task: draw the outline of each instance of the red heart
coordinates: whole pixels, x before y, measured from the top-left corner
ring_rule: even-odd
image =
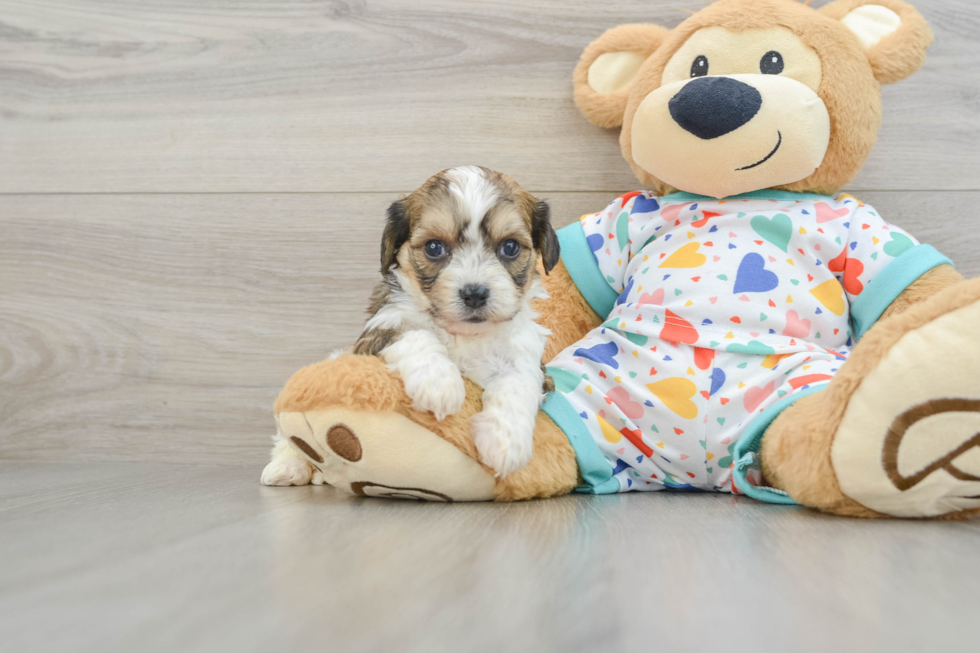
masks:
[[[715,356],[715,350],[701,347],[694,347],[694,360],[697,367],[702,370],[706,370],[709,369]]]
[[[843,284],[844,288],[849,294],[857,296],[863,292],[863,285],[859,280],[859,276],[864,272],[864,266],[862,262],[856,259],[847,258],[847,247],[845,246],[842,253],[827,263],[828,269],[834,272],[844,272]]]
[[[696,342],[699,338],[698,332],[691,324],[668,309],[665,313],[665,325],[660,334],[660,339],[669,342],[692,344]]]
[[[599,375],[603,378],[607,378],[603,371],[601,370],[600,369]]]
[[[648,457],[653,456],[653,450],[643,441],[640,429],[631,430],[625,427],[619,431],[623,435],[641,451]]]
[[[740,324],[741,322],[740,318],[737,316],[732,318],[731,319],[731,320],[733,323]]]
[[[674,430],[677,435],[680,435],[684,433],[684,431],[683,430],[676,427],[674,427]]]

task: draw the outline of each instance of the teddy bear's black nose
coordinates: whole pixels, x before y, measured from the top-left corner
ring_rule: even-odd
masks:
[[[669,102],[669,110],[675,122],[683,128],[701,139],[712,139],[734,131],[751,120],[758,112],[762,103],[762,97],[754,87],[734,79],[722,76],[711,76],[697,78],[687,83]]]

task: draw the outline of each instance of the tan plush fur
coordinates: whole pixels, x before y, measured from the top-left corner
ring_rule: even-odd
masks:
[[[550,329],[552,333],[548,340],[543,358],[544,362],[550,361],[562,350],[581,339],[592,329],[600,325],[602,320],[590,307],[575,285],[563,263],[559,262],[549,275],[545,276],[539,262],[539,273],[551,299],[537,302],[534,307],[540,315],[538,323]]]
[[[610,28],[598,39],[587,47],[574,71],[574,94],[576,105],[594,125],[609,128],[621,126],[629,94],[628,86],[614,93],[603,95],[595,92],[588,83],[588,70],[599,56],[607,52],[633,52],[648,58],[660,45],[670,31],[657,25],[631,24]]]
[[[632,158],[632,123],[638,107],[645,97],[660,86],[664,68],[673,55],[693,33],[702,28],[719,25],[735,32],[781,26],[791,30],[819,55],[823,71],[818,94],[827,107],[831,122],[830,145],[822,163],[812,175],[800,181],[777,187],[784,190],[833,194],[856,176],[875,143],[881,119],[880,84],[897,81],[919,69],[932,36],[924,20],[913,7],[897,0],[884,0],[878,4],[891,8],[903,18],[903,26],[865,54],[858,40],[838,19],[857,6],[866,3],[855,0],[842,0],[819,11],[790,0],[722,0],[697,12],[666,35],[652,31],[627,30],[622,38],[630,43],[632,51],[641,51],[635,40],[646,38],[648,48],[656,48],[631,83],[623,117],[616,121],[611,116],[622,104],[622,91],[604,96],[592,92],[587,83],[588,65],[604,52],[610,52],[620,45],[612,29],[585,50],[575,74],[576,99],[588,119],[598,125],[607,127],[623,125],[620,141],[623,154],[639,180],[661,192],[676,191],[638,166]]]
[[[874,0],[873,4],[882,6],[892,10],[901,17],[901,25],[896,32],[873,47],[866,53],[875,76],[880,84],[889,84],[901,81],[918,70],[925,61],[926,51],[933,39],[933,34],[924,18],[912,6],[899,0]],[[820,12],[836,20],[840,20],[851,11],[861,6],[868,4],[867,0],[838,0],[820,8]]]
[[[956,283],[957,274],[947,266],[941,266],[914,283],[894,302],[891,316],[878,322],[859,342],[825,391],[804,398],[782,413],[767,430],[762,442],[761,458],[766,481],[787,492],[800,503],[836,514],[865,517],[885,517],[860,505],[842,493],[831,463],[831,445],[851,396],[865,378],[903,335],[953,310],[980,300],[980,279]],[[917,297],[923,300],[912,303],[912,299]]]

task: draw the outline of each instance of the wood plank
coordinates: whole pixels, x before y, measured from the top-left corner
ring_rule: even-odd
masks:
[[[378,245],[385,207],[398,195],[380,194],[6,196],[0,223],[0,449],[0,458],[51,460],[143,460],[210,463],[263,462],[273,428],[271,405],[281,386],[298,367],[323,359],[333,348],[349,345],[360,331],[369,293],[378,277]],[[967,275],[980,275],[980,232],[948,227],[980,204],[980,193],[949,193],[940,205],[932,193],[860,193],[891,221],[947,252]],[[559,227],[584,214],[602,209],[617,193],[548,193]]]
[[[40,651],[367,651],[452,652],[658,650],[754,652],[883,651],[965,651],[975,639],[980,533],[977,523],[872,522],[829,517],[800,508],[773,506],[731,496],[663,493],[596,497],[582,496],[509,504],[436,505],[350,497],[327,487],[267,488],[258,485],[255,466],[200,467],[139,464],[62,464],[0,463],[0,507],[10,494],[44,496],[43,502],[0,511],[0,601],[0,636],[6,649]]]
[[[620,155],[616,134],[591,127],[572,105],[570,74],[583,47],[611,25],[647,20],[675,27],[691,4],[685,0],[537,0],[530,2],[487,0],[240,2],[229,0],[153,4],[100,0],[0,1],[0,192],[119,192],[392,191],[412,189],[435,170],[472,162],[508,171],[535,190],[605,190],[634,186],[633,176]],[[906,82],[885,89],[885,119],[879,143],[854,188],[883,190],[978,189],[980,136],[975,89],[980,85],[980,6],[968,0],[922,0],[916,3],[934,26],[937,39],[925,69]]]

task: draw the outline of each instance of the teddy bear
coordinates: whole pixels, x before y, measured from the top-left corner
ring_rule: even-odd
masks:
[[[881,120],[881,85],[900,81],[920,68],[933,35],[916,9],[900,0],[838,0],[817,9],[793,0],[720,0],[693,14],[672,31],[650,23],[612,27],[586,48],[574,73],[575,104],[599,128],[620,128],[621,152],[646,190],[628,193],[559,231],[561,261],[542,280],[550,298],[538,302],[539,322],[552,331],[543,361],[555,383],[536,419],[532,460],[521,470],[499,478],[478,460],[469,421],[480,409],[480,389],[468,381],[464,408],[443,420],[413,409],[400,380],[378,357],[342,355],[300,370],[288,381],[273,407],[281,439],[263,478],[270,485],[325,483],[355,495],[441,501],[509,501],[581,493],[694,490],[729,492],[772,503],[797,504],[839,515],[866,517],[962,517],[980,510],[980,350],[970,334],[980,319],[980,280],[964,280],[944,255],[883,219],[872,207],[838,190],[854,178],[874,145]]]

